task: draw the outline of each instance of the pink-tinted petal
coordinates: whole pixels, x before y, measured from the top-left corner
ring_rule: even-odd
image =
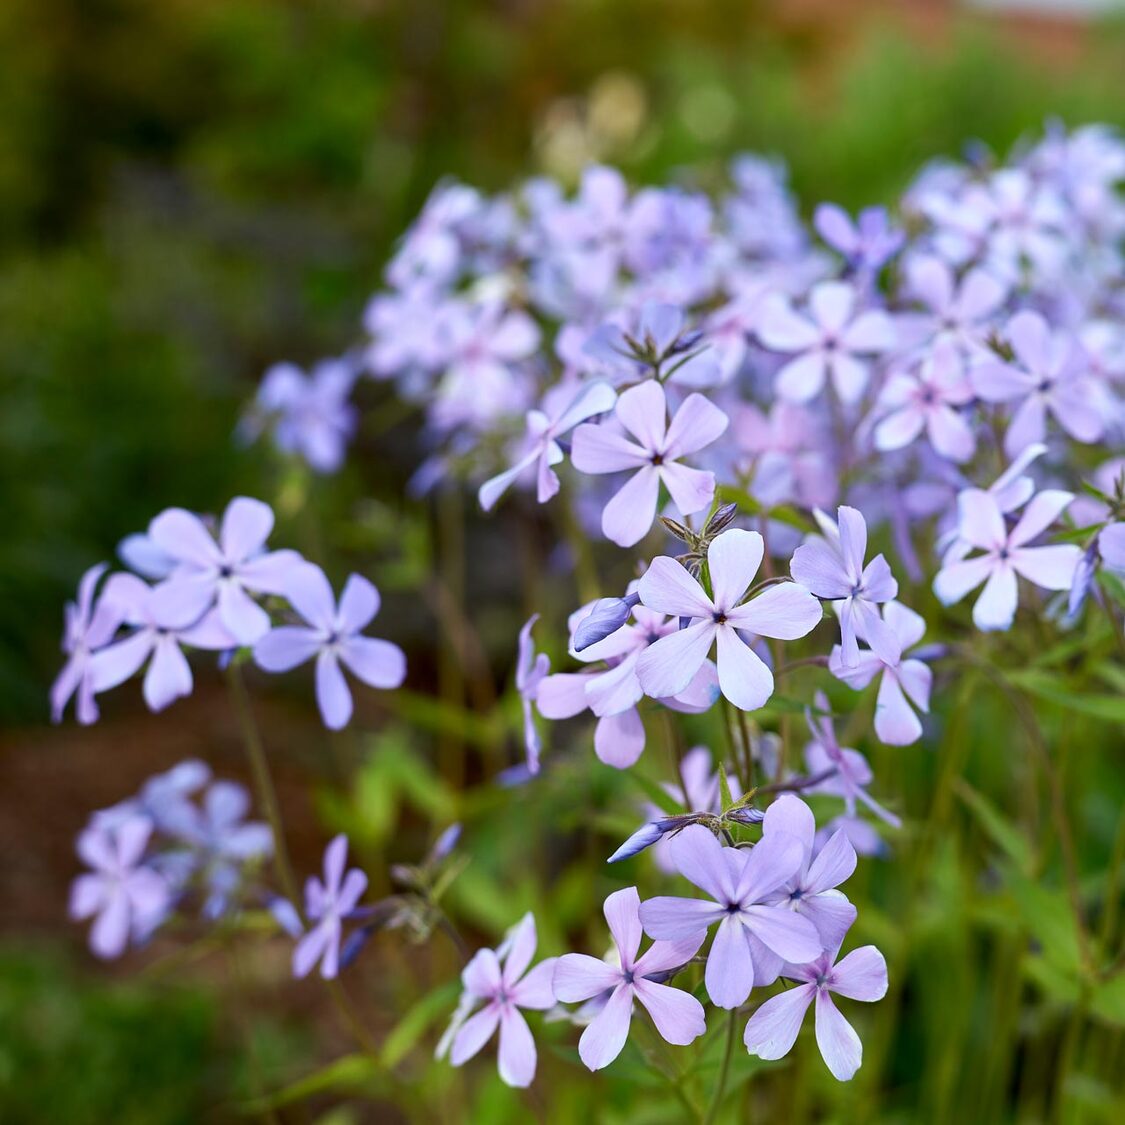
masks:
[[[478,501],[483,511],[490,512],[501,497],[530,465],[539,459],[540,449],[536,447],[508,469],[485,481],[478,490]]]
[[[856,1032],[836,1008],[828,991],[819,991],[816,996],[815,1025],[817,1043],[825,1062],[834,1077],[841,1081],[849,1081],[862,1064],[862,1045]]]
[[[498,1058],[498,1069],[501,1080],[510,1087],[521,1088],[529,1086],[535,1075],[537,1056],[535,1044],[525,1019],[514,1006],[504,1010],[500,1023],[500,1034]]]
[[[732,610],[749,587],[759,569],[764,552],[764,542],[760,533],[736,528],[725,531],[712,541],[708,549],[708,562],[715,606],[726,613]]]
[[[313,658],[322,646],[321,638],[316,631],[301,627],[283,626],[272,630],[257,642],[253,651],[255,662],[266,671],[275,673],[288,671]]]
[[[922,430],[925,423],[925,415],[912,405],[885,415],[876,427],[874,433],[875,447],[882,452],[900,449],[914,441]]]
[[[325,650],[318,654],[316,668],[316,697],[323,721],[329,729],[338,730],[346,726],[351,716],[353,708],[352,698],[335,654]]]
[[[602,530],[607,538],[621,547],[631,547],[640,541],[650,529],[655,518],[660,480],[660,473],[655,466],[645,465],[636,472],[619,490],[604,507],[602,518]]]
[[[642,930],[639,914],[640,899],[636,887],[629,887],[615,892],[607,897],[603,905],[603,910],[608,926],[620,953],[623,968],[629,969],[635,960],[642,936]]]
[[[534,915],[529,912],[519,922],[508,939],[509,947],[503,970],[503,979],[506,986],[510,989],[524,973],[533,958],[537,944],[537,935]]]
[[[373,687],[384,689],[393,689],[401,686],[406,674],[406,657],[399,647],[384,640],[352,635],[341,642],[339,656],[343,664],[364,682]]]
[[[261,550],[274,525],[274,515],[269,506],[262,502],[248,497],[237,497],[230,502],[223,516],[220,532],[220,542],[224,556],[231,561],[247,559]]]
[[[606,671],[595,675],[588,683],[586,689],[586,700],[592,711],[600,717],[614,715],[633,708],[644,695],[636,676],[636,664],[639,653],[633,652],[618,664]]]
[[[640,917],[646,933],[662,942],[669,944],[697,938],[701,941],[708,927],[716,921],[727,916],[726,907],[709,900],[658,896],[645,900],[640,907]]]
[[[809,296],[809,305],[813,318],[823,331],[837,335],[851,317],[855,302],[855,292],[852,286],[845,282],[821,282],[813,287]]]
[[[881,952],[873,946],[869,945],[854,950],[837,962],[830,974],[829,987],[832,991],[852,999],[871,1002],[879,1000],[887,993],[888,981],[886,961]]]
[[[749,1053],[768,1060],[780,1059],[790,1051],[797,1037],[806,1012],[817,991],[814,985],[804,984],[790,989],[765,1001],[754,1013],[747,1024],[744,1034],[744,1044]]]
[[[617,400],[615,412],[618,419],[628,432],[634,436],[643,448],[651,452],[660,452],[664,449],[666,428],[666,403],[664,389],[658,381],[651,379],[622,393]]]
[[[569,719],[587,709],[586,687],[597,674],[593,673],[558,673],[544,678],[540,683],[536,696],[536,704],[541,714],[546,718],[553,720]]]
[[[840,340],[846,348],[854,352],[875,353],[891,350],[895,343],[895,332],[893,320],[882,310],[875,309],[862,312],[844,331]]]
[[[745,604],[728,613],[728,620],[735,627],[748,630],[760,636],[786,640],[793,640],[807,635],[822,619],[822,610],[819,602],[801,583],[793,582],[772,586]]]
[[[1009,563],[994,563],[989,578],[975,604],[973,611],[973,623],[982,631],[1007,630],[1011,626],[1017,608],[1018,592],[1015,572]]]
[[[571,458],[573,464],[579,471],[589,474],[602,474],[634,469],[650,462],[650,457],[647,451],[606,425],[583,424],[576,429],[573,436]]]
[[[478,1053],[492,1037],[500,1020],[500,1011],[498,1006],[489,1004],[469,1018],[461,1027],[454,1038],[451,1051],[450,1059],[452,1066],[460,1066]]]
[[[663,984],[641,979],[635,983],[635,993],[638,1000],[648,1011],[659,1033],[667,1042],[677,1045],[688,1045],[706,1030],[704,1009],[698,1000],[687,992]]]
[[[658,468],[658,475],[667,488],[672,500],[682,514],[688,515],[709,507],[714,497],[715,479],[713,472],[688,467],[674,462],[666,462]]]
[[[794,352],[807,350],[819,343],[822,335],[818,327],[805,317],[795,312],[787,300],[780,294],[772,294],[764,300],[759,311],[757,326],[757,336],[768,349],[780,352]]]
[[[772,694],[774,685],[773,676],[770,670],[765,664],[739,636],[731,625],[718,627],[717,634],[717,663],[719,684],[723,695],[738,708],[745,711],[753,711],[763,706]],[[806,597],[812,598],[801,588]]]
[[[557,958],[549,958],[532,968],[510,991],[511,1001],[521,1008],[536,1010],[546,1010],[554,1006],[556,999],[553,982]]]
[[[617,987],[602,1010],[585,1029],[579,1041],[579,1054],[582,1061],[591,1071],[600,1070],[613,1061],[620,1053],[627,1038],[631,1017],[634,991],[632,986],[622,984]]]
[[[708,654],[718,627],[708,619],[661,638],[648,647],[640,656],[637,663],[637,674],[641,685],[647,695],[656,698],[673,696],[684,690],[695,677]],[[662,559],[654,560],[653,566]]]
[[[946,405],[939,405],[930,413],[927,423],[928,436],[936,452],[945,458],[960,464],[970,459],[975,451],[975,439],[972,429],[961,414]]]
[[[830,376],[839,399],[844,403],[851,404],[859,400],[867,384],[869,377],[869,366],[849,353],[838,351],[829,356]]]
[[[668,556],[660,556],[654,559],[640,580],[637,589],[644,606],[666,614],[710,619],[714,608],[697,580],[693,578],[681,564]]]
[[[695,393],[688,396],[676,413],[666,433],[664,452],[666,459],[674,459],[697,452],[716,441],[727,429],[729,422],[727,415],[704,395]]]
[[[627,710],[600,718],[595,728],[594,751],[601,762],[619,769],[629,768],[638,760],[645,747],[645,730],[639,713],[634,706]]]
[[[556,998],[561,1002],[568,1003],[584,1001],[622,984],[622,973],[620,968],[586,954],[566,954],[557,959],[554,970],[552,983]]]
[[[754,983],[754,967],[751,953],[741,919],[736,915],[727,915],[715,931],[705,970],[705,982],[709,998],[719,1007],[727,1009],[737,1007],[745,1001]]]

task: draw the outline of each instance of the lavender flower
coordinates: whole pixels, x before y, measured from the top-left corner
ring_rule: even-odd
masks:
[[[656,641],[638,659],[637,674],[645,693],[657,697],[672,696],[685,689],[706,658],[713,644],[717,645],[718,682],[723,695],[743,711],[760,708],[773,692],[773,674],[736,632],[741,629],[762,637],[794,639],[808,634],[821,618],[820,605],[805,588],[792,582],[769,589],[747,602],[742,601],[761,563],[765,545],[760,534],[733,528],[714,538],[707,551],[713,597],[674,559],[663,556],[654,559],[638,585],[643,604],[661,612],[693,620],[689,626]]]
[[[343,922],[352,914],[367,886],[367,876],[357,868],[345,871],[348,844],[347,837],[342,834],[334,838],[326,848],[323,866],[324,882],[314,876],[308,879],[305,889],[305,913],[309,921],[316,924],[301,936],[294,950],[292,961],[293,976],[303,979],[319,961],[321,976],[327,979],[334,978],[338,972]]]
[[[618,1056],[627,1037],[635,999],[648,1011],[661,1037],[676,1045],[688,1045],[706,1030],[703,1006],[690,994],[651,979],[691,961],[704,937],[703,931],[677,941],[655,941],[642,956],[638,956],[642,934],[639,896],[634,886],[612,893],[605,901],[603,910],[616,947],[617,965],[582,954],[567,954],[557,959],[553,982],[556,999],[566,1003],[586,1001],[603,993],[609,994],[604,1005],[582,1034],[579,1044],[579,1057],[592,1072],[604,1068]]]
[[[720,922],[706,964],[705,981],[710,999],[719,1007],[734,1008],[745,1002],[753,985],[774,979],[784,961],[804,962],[818,956],[823,946],[815,926],[805,916],[767,903],[776,899],[775,892],[796,875],[803,861],[802,841],[779,831],[765,837],[751,851],[722,847],[709,830],[699,825],[688,826],[670,841],[669,849],[680,874],[708,894],[713,901],[660,896],[641,903],[640,916],[646,933],[660,940],[681,941],[699,937],[715,922]]]
[[[862,1063],[862,1045],[857,1034],[835,1006],[831,992],[856,1000],[872,1002],[881,999],[887,991],[886,960],[874,946],[864,946],[851,952],[836,964],[835,953],[826,952],[807,965],[786,967],[783,974],[801,984],[765,1001],[753,1014],[743,1035],[748,1053],[769,1060],[783,1058],[793,1046],[808,1008],[815,1001],[815,1023],[817,1043],[826,1064],[834,1077],[841,1081],[850,1080]]]
[[[462,973],[464,995],[473,1002],[482,1001],[484,1005],[460,1024],[452,1040],[451,1063],[460,1066],[478,1053],[499,1028],[498,1068],[501,1079],[511,1087],[529,1086],[535,1075],[537,1056],[534,1040],[520,1009],[546,1010],[555,1004],[553,981],[556,965],[555,957],[545,960],[526,972],[538,944],[533,914],[527,913],[498,950],[484,949],[477,952]]]
[[[892,228],[885,207],[871,207],[861,210],[855,223],[840,206],[829,203],[821,203],[813,214],[813,224],[823,240],[842,255],[853,270],[870,274],[877,273],[903,246],[905,239],[903,231]]]
[[[640,541],[651,527],[656,511],[659,489],[663,482],[680,512],[686,516],[709,506],[714,496],[715,474],[678,464],[678,458],[695,453],[714,442],[727,429],[728,417],[701,394],[690,394],[668,424],[665,391],[657,380],[649,380],[624,392],[617,401],[615,413],[618,423],[637,440],[632,442],[608,426],[584,424],[575,431],[572,458],[575,467],[584,473],[601,474],[635,469],[634,474],[604,508],[602,525],[605,536],[620,546],[629,547]]]
[[[1028,544],[1046,530],[1070,503],[1074,495],[1060,490],[1043,490],[1030,501],[1014,527],[1008,531],[998,501],[987,492],[971,488],[958,495],[959,538],[984,553],[945,564],[934,580],[934,591],[943,605],[955,604],[983,582],[985,587],[974,606],[973,621],[981,631],[1010,629],[1018,603],[1017,574],[1036,585],[1051,590],[1068,590],[1081,556],[1081,549],[1074,543],[1032,547]]]
[[[151,608],[157,618],[181,623],[196,622],[212,605],[217,604],[221,623],[240,644],[252,644],[269,630],[269,615],[249,597],[249,592],[283,594],[287,580],[303,559],[292,549],[265,553],[264,546],[275,521],[271,508],[260,501],[240,496],[229,503],[221,523],[217,542],[199,517],[183,509],[172,508],[153,519],[147,535],[154,545],[177,562],[176,570],[156,588]]]
[[[90,948],[100,958],[113,958],[123,953],[131,938],[146,937],[163,918],[170,901],[169,889],[163,878],[142,861],[153,827],[148,818],[135,816],[112,826],[93,824],[80,834],[77,841],[77,853],[94,871],[76,877],[71,887],[69,915],[78,921],[97,915],[89,935]]]
[[[535,654],[531,631],[539,616],[535,613],[520,630],[515,680],[523,711],[524,735],[528,769],[532,775],[539,772],[541,746],[538,732],[535,726],[532,705],[537,698],[540,686],[550,669],[550,658],[544,653]]]
[[[269,631],[254,647],[254,660],[268,672],[284,672],[316,657],[316,690],[318,705],[325,725],[334,731],[345,727],[351,717],[354,704],[341,668],[341,663],[362,681],[375,688],[392,689],[402,685],[406,670],[405,657],[396,644],[360,635],[377,613],[381,601],[377,590],[368,580],[357,574],[350,575],[337,605],[324,571],[312,564],[305,564],[293,570],[286,585],[286,593],[294,608],[309,625],[305,626],[282,626]]]

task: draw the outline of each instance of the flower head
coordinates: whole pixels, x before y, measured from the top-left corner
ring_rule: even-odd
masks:
[[[322,881],[313,875],[308,879],[305,889],[305,912],[309,922],[316,924],[301,936],[293,952],[292,970],[295,977],[305,977],[319,961],[321,976],[327,979],[335,977],[338,973],[343,922],[351,916],[367,886],[367,875],[355,867],[345,873],[348,843],[347,837],[342,834],[334,838],[325,849]]]

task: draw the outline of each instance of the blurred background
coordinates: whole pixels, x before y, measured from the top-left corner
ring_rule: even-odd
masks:
[[[717,181],[730,156],[746,148],[784,156],[802,205],[890,203],[925,159],[977,142],[1002,150],[1049,119],[1125,125],[1125,26],[1108,4],[1076,0],[869,0],[292,0],[6,0],[0,7],[0,850],[0,1117],[6,1122],[189,1122],[229,1120],[263,1073],[272,1087],[332,1052],[313,1000],[298,989],[235,1016],[219,1001],[230,982],[194,976],[186,989],[175,972],[94,965],[64,914],[74,835],[90,810],[128,795],[145,776],[193,753],[238,777],[241,758],[223,696],[200,669],[201,689],[169,716],[148,716],[137,693],[119,693],[93,730],[47,726],[46,688],[57,670],[62,607],[83,571],[168,504],[215,511],[233,494],[276,494],[276,466],[233,438],[239,414],[266,366],[283,358],[303,364],[350,347],[389,250],[437,180],[451,175],[493,191],[540,171],[571,181],[591,159],[619,164],[634,182]],[[310,701],[263,703],[304,867],[324,843],[315,814],[333,813],[332,769],[348,765],[348,746],[326,767]],[[362,436],[342,480],[320,498],[332,514],[367,502],[367,519],[329,545],[336,553],[364,552],[386,536],[412,456],[409,432],[393,433],[389,458],[386,434]],[[906,1106],[926,1095],[936,1121],[953,1112],[951,1076],[923,1078],[904,1061],[886,1079],[907,1086]],[[401,760],[393,777],[375,780],[437,820],[442,800]],[[420,546],[391,586],[390,610],[427,568],[430,555]],[[496,676],[506,674],[515,606],[496,628]],[[338,1122],[378,1120],[353,1107]]]

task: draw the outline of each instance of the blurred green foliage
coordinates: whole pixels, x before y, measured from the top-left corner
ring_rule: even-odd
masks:
[[[0,11],[0,468],[0,596],[0,717],[42,720],[45,684],[55,668],[61,608],[80,572],[169,503],[212,509],[261,483],[260,460],[231,441],[239,409],[264,367],[282,357],[305,363],[355,342],[362,301],[375,287],[389,247],[439,177],[451,174],[497,190],[540,168],[569,175],[587,158],[614,160],[639,181],[679,175],[716,180],[730,154],[749,147],[784,154],[803,202],[890,200],[924,158],[958,151],[968,133],[1002,148],[1046,119],[1125,121],[1119,66],[1122,37],[1109,28],[1076,71],[1052,72],[986,32],[965,30],[939,51],[919,46],[888,29],[860,35],[843,17],[825,27],[776,24],[768,4],[729,0],[557,0],[553,2],[314,0],[9,0]],[[842,55],[838,42],[844,27],[857,45]]]

